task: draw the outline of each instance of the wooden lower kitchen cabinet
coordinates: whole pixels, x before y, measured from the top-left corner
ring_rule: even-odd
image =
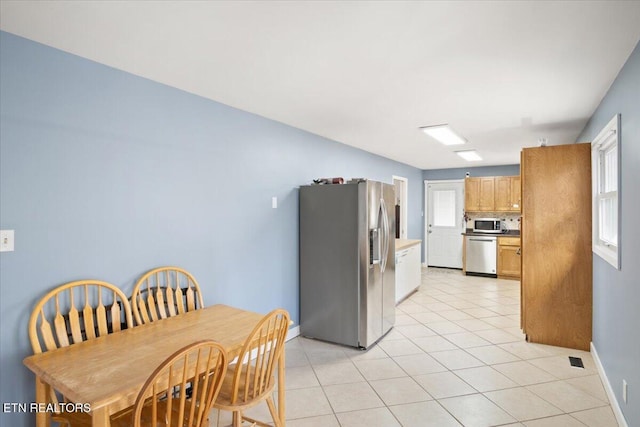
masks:
[[[519,279],[521,275],[521,256],[520,237],[498,237],[498,244],[497,248],[498,252],[497,261],[497,273],[499,278],[512,279]]]
[[[421,283],[421,240],[396,239],[396,263],[395,267],[396,275],[396,303],[398,303],[407,297],[417,289]]]

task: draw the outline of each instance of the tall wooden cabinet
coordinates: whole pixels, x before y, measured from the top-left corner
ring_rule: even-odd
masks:
[[[522,326],[528,341],[589,351],[592,334],[592,301],[591,158],[590,144],[572,144],[566,145],[523,149],[521,156],[522,200],[521,242],[522,268],[521,283],[522,297]]]

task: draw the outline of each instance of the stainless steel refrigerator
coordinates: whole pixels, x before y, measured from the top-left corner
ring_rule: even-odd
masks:
[[[343,184],[312,185],[300,187],[299,197],[300,255],[300,331],[303,336],[355,347],[368,348],[388,332],[395,323],[395,193],[393,185],[369,180],[353,180]]]

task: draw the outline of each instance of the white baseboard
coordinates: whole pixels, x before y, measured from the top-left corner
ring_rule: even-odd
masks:
[[[590,349],[592,356],[597,368],[600,377],[603,384],[611,405],[614,414],[619,426],[622,427],[628,427],[628,425],[621,410],[620,406],[618,402],[615,394],[604,369],[597,352],[594,344],[591,341]]]
[[[299,326],[295,326],[295,327],[289,329],[288,333],[287,334],[286,341],[288,341],[300,335],[300,328]]]

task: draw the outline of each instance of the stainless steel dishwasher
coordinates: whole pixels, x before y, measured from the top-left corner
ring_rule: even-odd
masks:
[[[497,254],[497,237],[493,236],[465,236],[466,240],[466,274],[475,274],[488,275],[496,277],[497,266],[496,262]]]

